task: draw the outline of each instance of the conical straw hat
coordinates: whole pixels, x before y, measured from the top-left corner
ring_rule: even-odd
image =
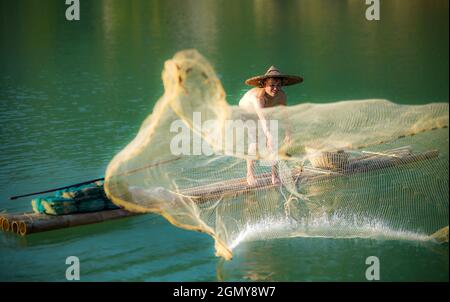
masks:
[[[245,81],[246,84],[252,86],[257,86],[262,87],[263,85],[263,80],[264,80],[268,78],[278,78],[282,79],[282,86],[286,86],[295,84],[303,82],[303,78],[298,76],[288,75],[282,74],[276,67],[272,65],[267,71],[264,75],[257,76],[250,78]]]

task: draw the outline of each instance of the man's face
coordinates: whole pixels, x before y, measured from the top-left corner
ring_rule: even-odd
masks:
[[[280,91],[281,87],[281,79],[270,78],[265,81],[265,85],[264,88],[266,93],[272,97],[276,96],[279,91]]]

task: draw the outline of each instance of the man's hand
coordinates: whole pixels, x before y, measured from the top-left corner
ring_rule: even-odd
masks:
[[[289,145],[291,145],[292,141],[292,140],[291,136],[289,132],[286,132],[284,140],[284,144]]]
[[[269,135],[271,134],[267,135],[267,140],[266,145],[267,143],[267,147],[272,153],[273,149],[273,140],[271,135]]]

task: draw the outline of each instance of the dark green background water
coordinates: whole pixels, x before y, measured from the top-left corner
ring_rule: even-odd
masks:
[[[431,102],[448,102],[448,24],[448,1],[381,0],[381,20],[369,22],[365,18],[364,0],[252,1],[81,1],[81,21],[65,21],[65,1],[11,1],[0,3],[1,28],[0,121],[0,209],[10,212],[22,212],[31,210],[29,198],[9,202],[9,196],[70,184],[102,176],[108,163],[133,137],[163,91],[160,77],[164,61],[184,48],[196,48],[213,64],[226,90],[229,103],[236,104],[247,88],[242,83],[247,77],[263,73],[273,63],[286,73],[299,74],[305,78],[304,84],[286,88],[289,103],[314,102],[324,103],[347,99],[385,98],[402,104],[423,104]],[[159,216],[148,215],[38,234],[20,238],[7,234],[0,234],[0,280],[65,280],[65,258],[74,254],[81,260],[81,280],[211,281],[216,280],[274,280],[293,281],[316,280],[365,280],[365,259],[372,255],[379,256],[381,264],[381,280],[448,280],[448,247],[416,242],[350,239],[296,238],[244,243],[236,247],[234,261],[222,264],[214,257],[213,242],[208,236],[175,228]]]

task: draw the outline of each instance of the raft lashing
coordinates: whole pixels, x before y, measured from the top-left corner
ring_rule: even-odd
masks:
[[[108,199],[105,194],[102,180],[97,182],[85,185],[73,187],[57,191],[54,195],[41,198],[32,199],[31,204],[33,212],[21,214],[8,214],[4,213],[0,214],[0,229],[6,232],[10,232],[24,236],[29,234],[63,228],[100,222],[113,219],[132,216],[137,214],[119,208]]]
[[[57,191],[53,196],[33,199],[31,203],[34,212],[21,214],[0,214],[0,227],[5,232],[9,231],[23,236],[28,234],[81,225],[96,223],[108,220],[132,216],[139,214],[130,212],[120,208],[111,202],[105,194],[103,181],[90,184]],[[342,150],[331,152],[322,152],[316,157],[310,157],[309,164],[299,168],[294,168],[291,172],[296,185],[300,185],[326,178],[335,177],[343,177],[354,174],[375,170],[386,169],[397,166],[437,158],[440,153],[436,150],[430,150],[419,153],[413,153],[409,146],[388,150],[382,153],[368,152],[359,157],[348,159],[348,153]],[[269,189],[273,187],[270,173],[265,173],[256,176],[258,184],[254,186],[247,185],[246,178],[233,179],[216,183],[184,189],[181,194],[190,198],[198,204],[213,200],[220,196],[244,194],[254,190]],[[448,226],[443,228],[431,236],[436,242],[448,242]]]

